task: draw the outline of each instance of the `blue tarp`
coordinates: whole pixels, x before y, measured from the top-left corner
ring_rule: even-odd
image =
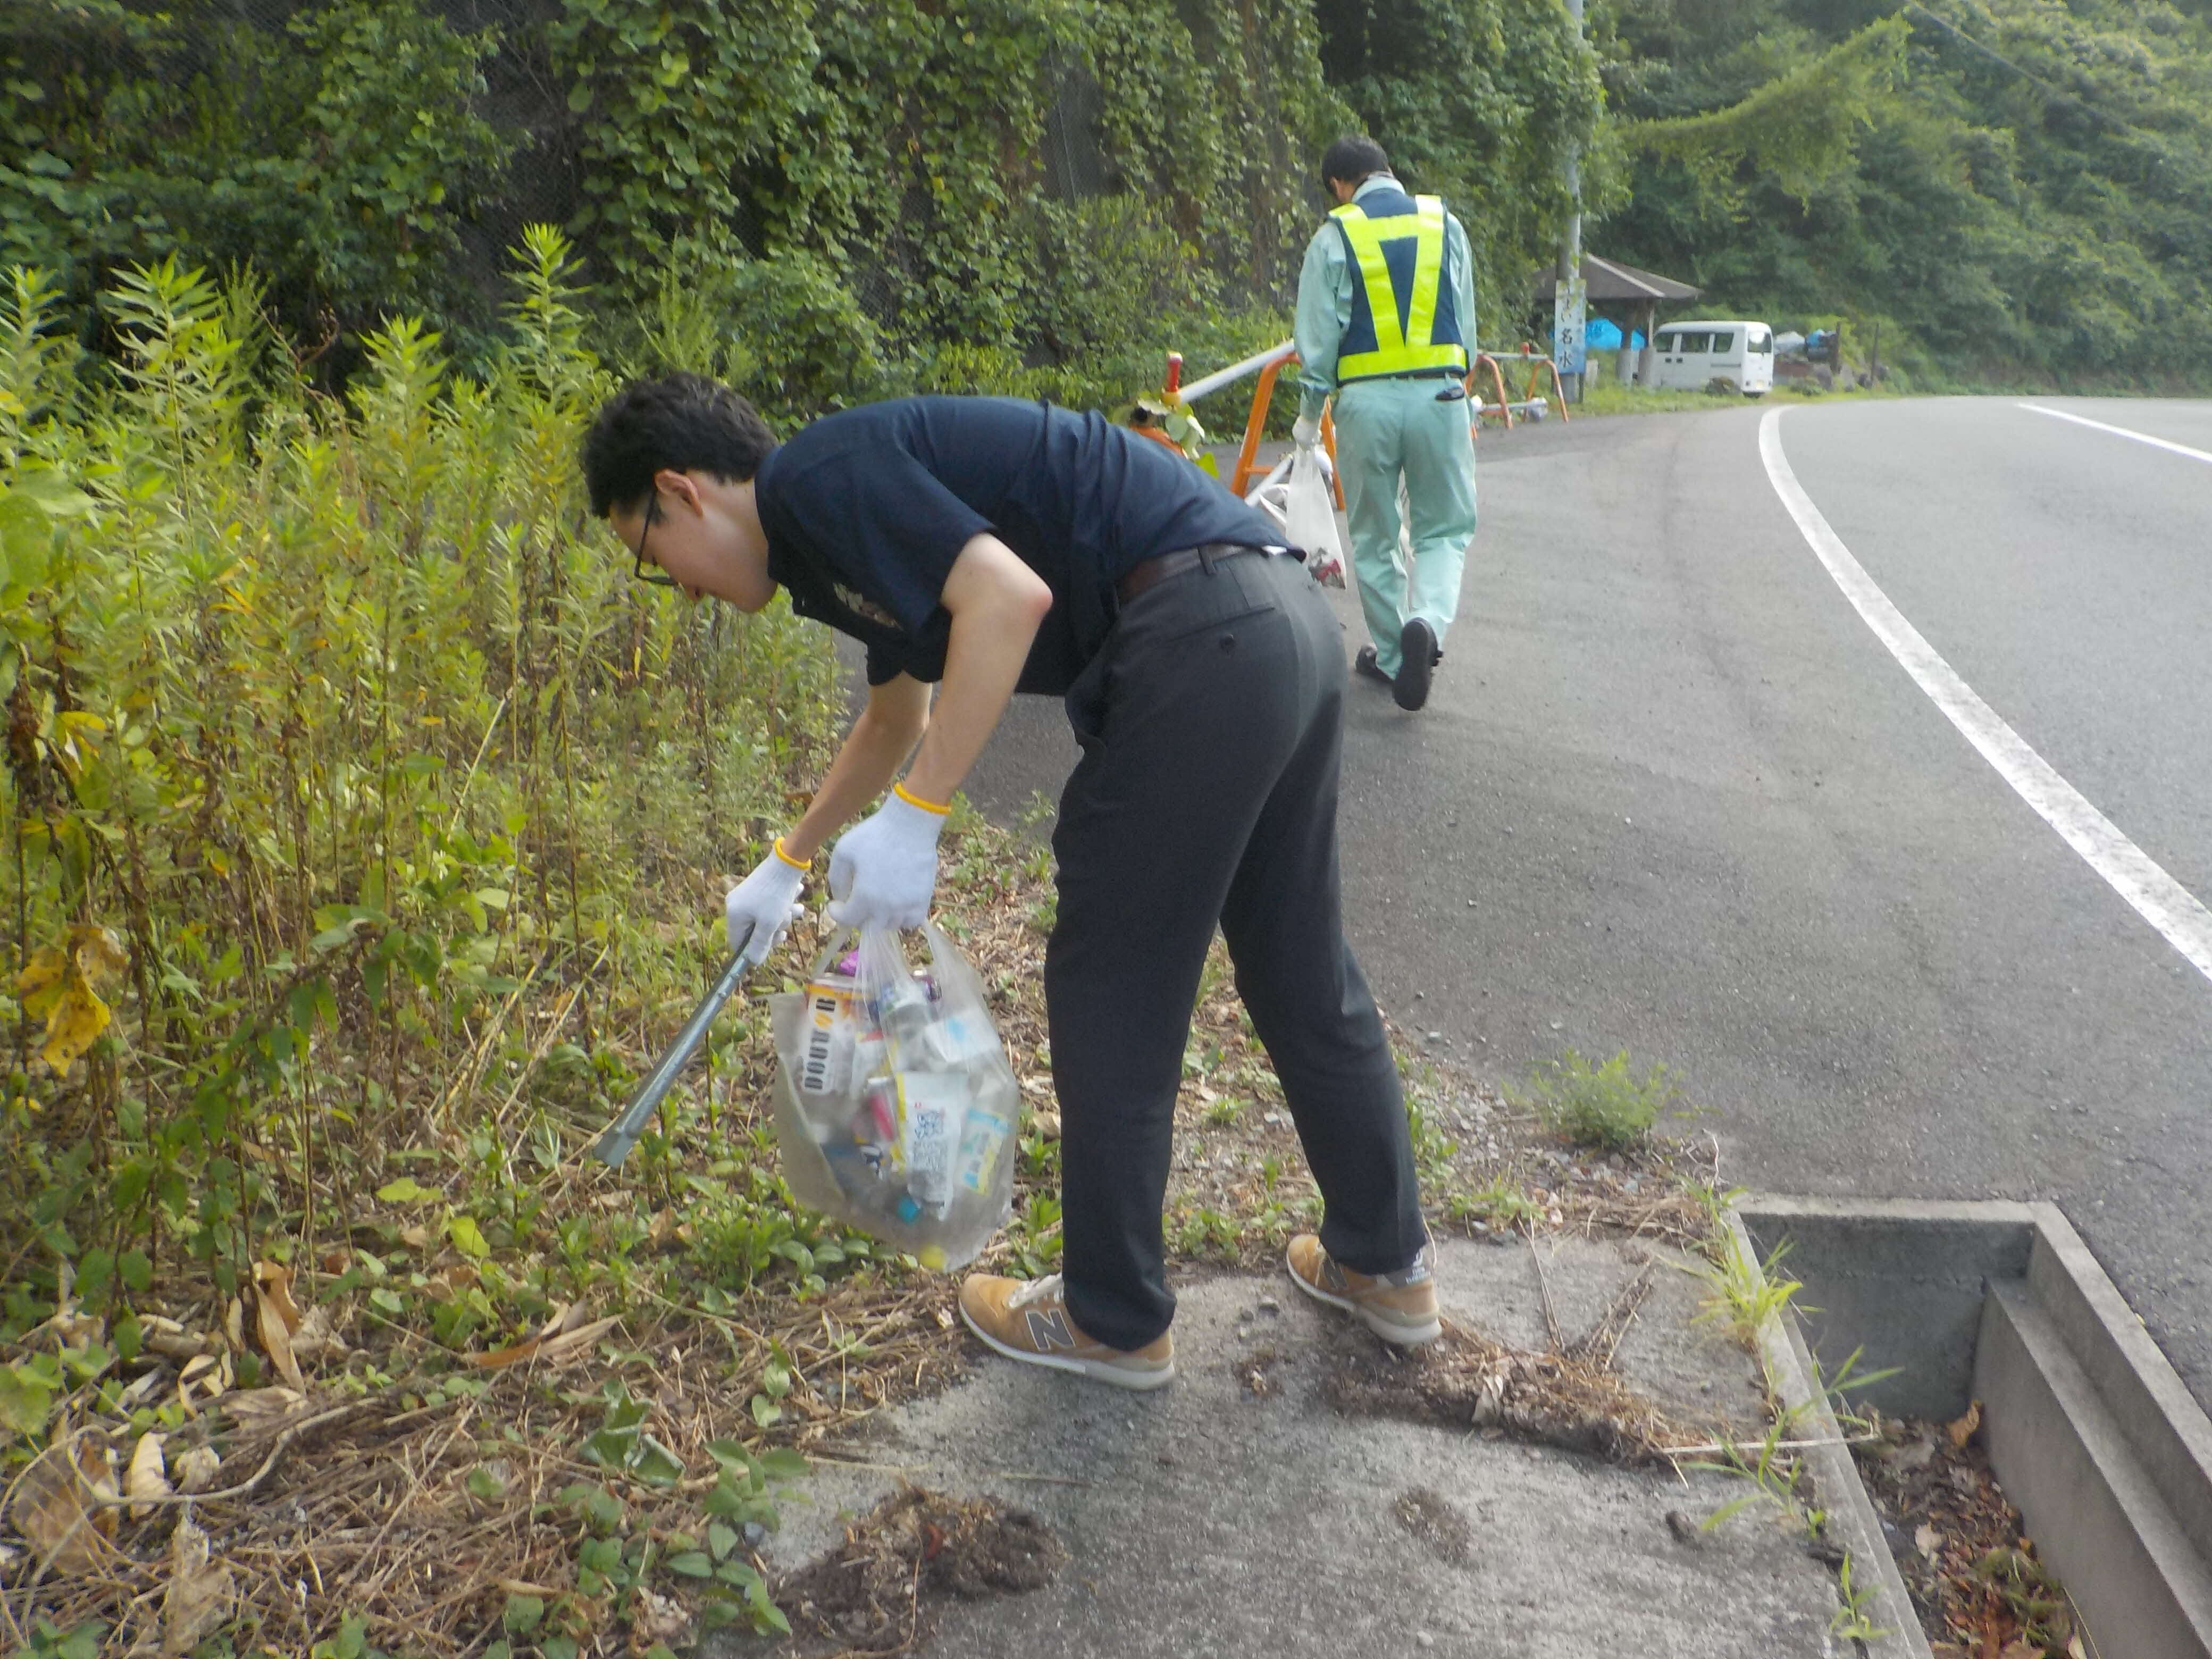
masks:
[[[1622,334],[1620,326],[1610,319],[1601,317],[1593,317],[1588,322],[1585,331],[1586,349],[1592,351],[1618,351],[1621,346]],[[1632,334],[1632,349],[1640,349],[1645,342],[1640,330]]]

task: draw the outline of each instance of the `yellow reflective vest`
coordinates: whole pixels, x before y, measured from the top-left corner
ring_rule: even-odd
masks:
[[[1371,191],[1366,203],[1349,202],[1331,210],[1359,280],[1354,285],[1352,314],[1340,343],[1336,374],[1340,384],[1363,379],[1467,370],[1469,359],[1453,297],[1454,287],[1444,280],[1447,246],[1445,209],[1439,198]]]

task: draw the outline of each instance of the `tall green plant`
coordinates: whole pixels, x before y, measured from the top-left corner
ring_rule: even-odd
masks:
[[[708,890],[748,856],[794,781],[818,763],[835,711],[833,666],[781,608],[759,619],[708,617],[638,587],[577,498],[575,446],[608,380],[586,347],[572,252],[558,233],[534,229],[518,254],[508,341],[480,380],[455,374],[436,331],[403,319],[367,337],[363,368],[343,404],[314,396],[292,373],[256,383],[252,291],[167,262],[125,273],[105,299],[122,346],[115,381],[68,384],[70,352],[52,345],[52,283],[21,271],[1,294],[0,631],[8,695],[9,863],[0,881],[18,971],[15,1076],[0,1113],[0,1211],[47,1285],[66,1263],[185,1255],[229,1291],[272,1232],[313,1238],[382,1146],[458,1127],[472,1091],[525,1033],[511,1023],[526,987],[567,981],[580,1018],[623,1020],[698,947],[641,913],[637,894]],[[560,1145],[556,1089],[526,1109],[527,1136]],[[108,1273],[95,1297],[127,1311],[131,1286]],[[481,1151],[492,1167],[510,1155],[495,1137]]]

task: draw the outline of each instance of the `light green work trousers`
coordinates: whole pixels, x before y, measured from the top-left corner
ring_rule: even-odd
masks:
[[[1451,383],[1439,379],[1394,378],[1355,381],[1335,393],[1336,447],[1352,541],[1352,562],[1378,665],[1395,679],[1399,668],[1401,630],[1413,617],[1426,620],[1441,646],[1456,613],[1465,555],[1477,523],[1471,399],[1437,403],[1436,394]],[[1400,477],[1404,481],[1413,568],[1407,569],[1401,544]]]

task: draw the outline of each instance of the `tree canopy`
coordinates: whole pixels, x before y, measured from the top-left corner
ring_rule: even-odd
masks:
[[[1488,337],[1524,331],[1529,279],[1552,261],[1569,199],[1565,160],[1581,150],[1588,246],[1698,283],[1722,308],[1803,323],[1843,317],[1883,331],[1884,354],[1927,383],[2201,384],[2212,372],[2212,22],[2196,0],[1591,0],[1584,35],[1555,0],[49,0],[0,21],[0,262],[37,265],[61,280],[94,345],[114,337],[96,299],[125,265],[172,256],[207,268],[252,267],[285,335],[342,380],[381,323],[415,313],[441,324],[465,355],[497,330],[497,274],[526,222],[566,225],[610,322],[723,307],[725,342],[793,412],[902,385],[967,386],[1085,398],[1141,391],[1168,344],[1207,360],[1276,328],[1322,200],[1315,163],[1329,137],[1362,129],[1384,143],[1409,185],[1443,194],[1470,228]]]

